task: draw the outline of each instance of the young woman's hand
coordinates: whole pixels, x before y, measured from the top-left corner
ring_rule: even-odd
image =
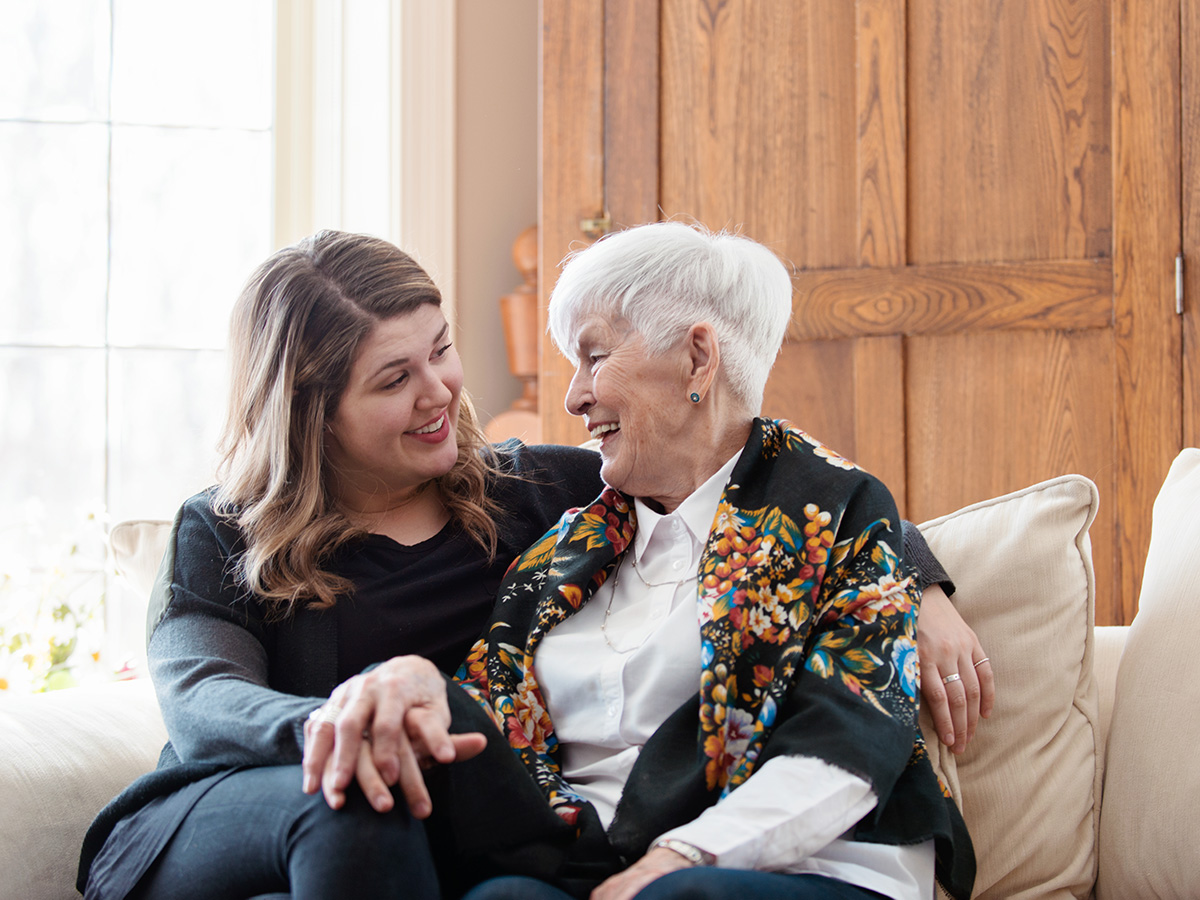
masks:
[[[478,733],[452,735],[448,731],[450,716],[444,678],[434,665],[420,656],[396,657],[339,685],[325,704],[312,714],[304,726],[303,791],[314,794],[320,788],[331,808],[338,809],[345,803],[345,790],[355,778],[376,811],[387,812],[395,805],[390,787],[398,785],[414,817],[427,818],[433,807],[421,773],[424,768],[471,758],[483,750],[487,738]]]
[[[991,664],[975,633],[963,620],[950,600],[939,586],[931,585],[923,591],[917,629],[921,679],[922,702],[930,711],[939,739],[957,754],[961,754],[974,736],[979,719],[990,717],[994,702],[994,682]]]

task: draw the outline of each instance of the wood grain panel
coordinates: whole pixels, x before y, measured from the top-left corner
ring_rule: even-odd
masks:
[[[1180,0],[1121,0],[1113,5],[1113,144],[1116,163],[1114,174],[1114,291],[1116,351],[1116,440],[1120,449],[1116,502],[1118,519],[1119,579],[1125,621],[1133,619],[1150,534],[1152,505],[1182,438],[1181,327],[1174,304],[1175,260],[1180,245]]]
[[[899,337],[866,337],[852,341],[855,452],[854,461],[880,479],[890,490],[902,515],[907,513],[907,465],[904,339]]]
[[[857,261],[854,168],[844,163],[854,160],[856,123],[854,66],[855,9],[844,0],[792,0],[768,3],[757,0],[664,0],[662,18],[661,202],[665,215],[696,219],[713,228],[735,228],[768,245],[800,267],[854,265]]]
[[[815,341],[802,344],[784,343],[768,381],[764,392],[763,415],[787,419],[848,458],[856,460],[857,450],[854,431],[854,421],[848,397],[833,388],[837,385],[853,384],[853,352],[849,341]]]
[[[910,410],[908,437],[908,513],[917,522],[1066,473],[1081,473],[1097,483],[1101,498],[1099,515],[1091,531],[1099,597],[1097,621],[1110,625],[1124,621],[1114,588],[1113,530],[1119,449],[1111,440],[1114,432],[1110,396],[1096,387],[1111,380],[1114,351],[1113,335],[1103,330],[1069,334],[1063,332],[963,334],[930,338],[910,338],[907,365],[910,395],[921,402]]]
[[[1106,257],[1110,252],[1110,182],[1108,82],[1108,18],[1105,4],[1089,0],[972,0],[968,2],[913,0],[909,4],[909,59],[908,63],[909,261],[923,263]]]
[[[857,205],[858,263],[863,266],[903,266],[907,258],[906,94],[905,79],[906,28],[904,0],[858,0],[856,7],[857,99]]]
[[[1182,167],[1183,241],[1185,296],[1183,346],[1183,384],[1184,446],[1200,447],[1200,9],[1196,2],[1184,2],[1181,10]]]
[[[857,187],[857,225],[859,265],[900,269],[907,261],[906,84],[905,78],[907,41],[904,0],[858,0],[856,5]],[[905,366],[903,337],[860,337],[853,341],[853,404],[857,462],[888,485],[903,516],[906,508],[907,487]],[[821,311],[819,302],[795,304],[809,314]]]
[[[603,3],[542,3],[541,8],[542,49],[540,78],[541,106],[539,229],[539,330],[545,335],[547,301],[565,254],[586,241],[577,223],[602,211],[604,202],[603,166],[604,40]],[[542,440],[548,443],[576,444],[588,438],[580,419],[567,416],[561,406],[573,371],[548,338],[543,338],[539,372],[539,414],[543,425]]]
[[[659,56],[660,10],[658,0],[605,0],[605,74],[604,173],[605,207],[616,228],[658,221],[659,161]],[[637,84],[637,90],[629,90],[629,84]]]
[[[872,268],[798,272],[794,277],[794,310],[788,338],[795,340],[861,335],[936,334],[1007,328],[1072,330],[1107,327],[1112,323],[1112,265],[1105,260],[1061,261],[1018,264],[918,266],[899,268]]]

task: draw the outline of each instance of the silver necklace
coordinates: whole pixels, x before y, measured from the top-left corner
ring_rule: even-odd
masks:
[[[633,647],[623,650],[614,645],[607,633],[607,624],[612,610],[619,581],[619,574],[623,564],[619,562],[614,570],[612,582],[612,589],[602,622],[601,629],[602,636],[605,642],[614,652],[624,653],[637,648]],[[686,575],[682,578],[675,581],[653,582],[648,581],[638,568],[636,556],[631,556],[630,561],[635,572],[647,587],[669,586],[673,585],[677,587],[694,576]]]

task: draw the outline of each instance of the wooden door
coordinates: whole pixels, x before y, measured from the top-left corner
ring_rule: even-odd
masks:
[[[919,521],[1065,472],[1083,472],[1101,488],[1101,513],[1092,530],[1100,622],[1121,623],[1133,618],[1155,494],[1184,436],[1183,324],[1174,307],[1175,261],[1181,242],[1181,37],[1196,29],[1174,0],[663,0],[543,1],[541,250],[544,293],[564,253],[588,239],[580,222],[607,213],[615,228],[675,215],[741,231],[769,245],[795,267],[794,323],[767,390],[765,412],[790,418],[884,479],[909,518]],[[581,432],[560,407],[569,371],[548,343],[542,356],[543,421],[547,440],[577,440]]]

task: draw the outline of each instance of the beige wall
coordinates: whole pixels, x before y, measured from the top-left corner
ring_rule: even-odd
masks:
[[[498,298],[522,282],[510,256],[514,238],[537,218],[537,130],[538,0],[458,0],[457,17],[457,248],[458,346],[464,362],[466,388],[475,400],[484,424],[520,394],[519,382],[509,373],[498,306]]]

